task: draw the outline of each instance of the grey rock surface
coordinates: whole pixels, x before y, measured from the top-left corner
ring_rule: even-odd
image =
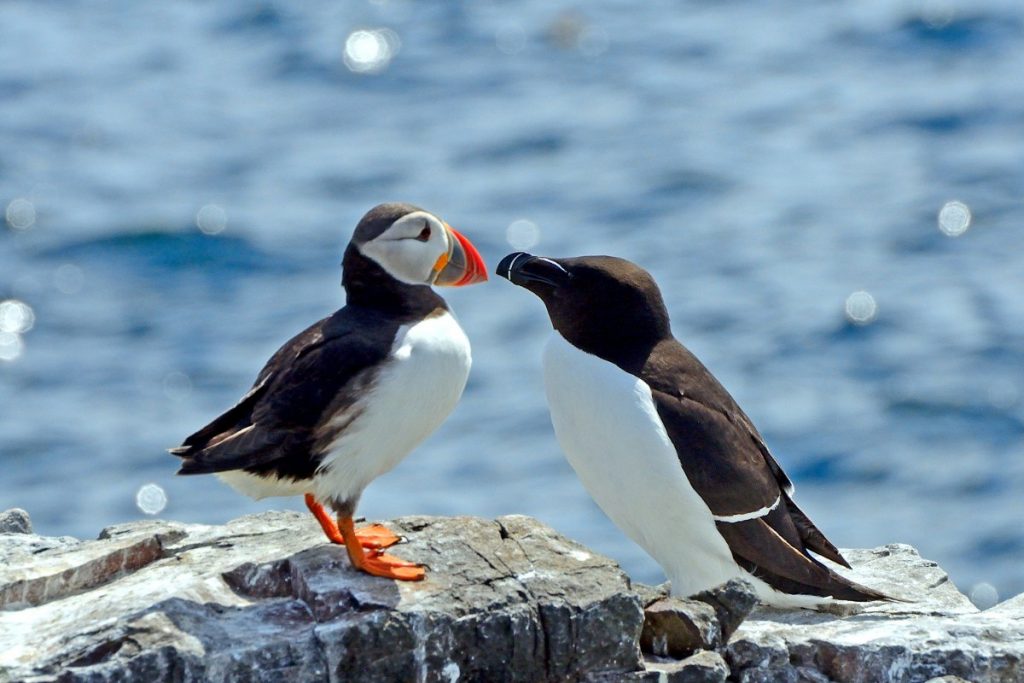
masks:
[[[391,527],[408,538],[393,553],[430,566],[427,581],[402,584],[353,571],[343,548],[327,544],[313,518],[295,513],[264,513],[216,527],[142,521],[105,530],[99,540],[86,542],[16,534],[0,538],[0,681],[228,680],[241,681],[562,681],[603,674],[615,677],[643,669],[637,644],[643,609],[619,567],[529,518],[512,516],[499,519],[409,517],[392,522]]]
[[[393,554],[430,565],[426,582],[398,583],[353,571],[343,548],[326,543],[312,517],[295,513],[263,513],[214,527],[147,520],[105,529],[95,541],[43,537],[21,531],[0,533],[0,683],[62,681],[455,681],[812,682],[1024,681],[1024,595],[980,613],[952,584],[942,569],[901,544],[845,553],[855,568],[850,578],[909,600],[905,602],[860,604],[836,603],[826,611],[754,609],[730,638],[724,636],[751,606],[744,582],[733,582],[693,599],[668,601],[672,609],[704,620],[697,651],[678,649],[682,659],[640,654],[644,609],[666,598],[666,587],[634,586],[615,564],[528,518],[513,516],[497,519],[407,517],[389,524],[409,540],[395,547]]]
[[[936,563],[924,559],[910,546],[894,544],[870,550],[842,550],[855,570],[842,572],[856,581],[909,601],[888,603],[835,603],[828,611],[778,610],[759,607],[745,620],[728,643],[726,654],[733,680],[749,683],[815,681],[920,683],[945,676],[957,676],[976,683],[1024,681],[1024,601],[1019,597],[983,612],[977,610]]]
[[[739,579],[732,579],[723,585],[707,591],[703,591],[693,596],[692,600],[702,602],[710,606],[714,609],[719,625],[721,642],[728,642],[741,623],[745,620],[758,603],[756,591],[749,582]]]

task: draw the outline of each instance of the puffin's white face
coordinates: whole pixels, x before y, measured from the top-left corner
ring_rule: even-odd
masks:
[[[360,251],[378,264],[395,279],[413,285],[434,284],[439,272],[444,268],[453,249],[454,236],[443,222],[433,215],[424,211],[416,211],[401,217],[377,237],[359,246]]]

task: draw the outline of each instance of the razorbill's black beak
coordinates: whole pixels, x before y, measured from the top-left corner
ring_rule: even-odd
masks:
[[[530,283],[542,283],[555,287],[559,287],[567,283],[572,275],[562,266],[552,259],[531,255],[525,252],[515,252],[504,257],[496,268],[496,274],[507,279],[514,284],[521,286],[526,286]]]

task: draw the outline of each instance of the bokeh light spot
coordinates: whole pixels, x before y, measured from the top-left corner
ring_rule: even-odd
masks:
[[[999,601],[999,595],[997,589],[991,584],[984,582],[976,583],[970,590],[969,595],[970,599],[978,609],[985,610],[996,605]]]
[[[519,219],[511,223],[508,227],[506,233],[506,239],[510,246],[518,250],[527,250],[538,244],[540,237],[540,230],[538,226],[531,221],[524,219]]]
[[[227,214],[224,208],[216,204],[207,204],[200,208],[196,215],[196,225],[204,234],[211,235],[217,234],[225,230],[227,226],[228,218]]]
[[[34,205],[30,200],[23,198],[16,198],[9,202],[6,208],[5,215],[7,223],[12,229],[19,230],[27,230],[33,227],[36,221],[36,210]]]
[[[933,29],[941,29],[949,25],[955,17],[955,9],[953,3],[949,0],[924,0],[921,7],[921,18],[926,25]]]
[[[845,302],[845,313],[847,318],[852,322],[858,325],[867,325],[874,321],[877,316],[877,304],[874,298],[869,292],[861,290],[851,293],[847,298]]]
[[[970,226],[972,218],[971,212],[968,206],[962,202],[958,201],[949,201],[943,205],[938,215],[938,228],[946,235],[952,237],[957,237],[965,233]]]
[[[172,401],[182,401],[187,399],[192,393],[192,383],[190,377],[184,373],[180,372],[170,372],[163,377],[162,382],[162,389],[165,396]]]
[[[55,271],[53,278],[53,283],[56,289],[64,294],[75,294],[81,290],[84,282],[84,274],[81,268],[76,265],[69,263],[60,265]]]
[[[149,483],[140,487],[136,495],[136,506],[144,513],[150,515],[154,515],[158,514],[164,510],[168,501],[166,493],[161,487],[154,483]]]
[[[24,343],[17,333],[0,331],[0,361],[13,361],[22,355],[24,348]]]
[[[35,321],[35,315],[33,309],[25,303],[14,299],[0,301],[0,332],[5,332],[17,334],[22,334],[32,329]]]
[[[378,73],[386,69],[400,48],[400,41],[396,33],[389,29],[362,29],[354,31],[346,38],[344,49],[344,61],[347,68],[352,72],[369,74]]]

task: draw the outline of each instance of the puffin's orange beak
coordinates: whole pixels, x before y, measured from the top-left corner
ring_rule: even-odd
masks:
[[[435,278],[433,283],[439,286],[463,286],[483,282],[488,279],[486,266],[482,258],[477,250],[468,239],[445,223],[445,228],[448,233],[449,240],[449,250],[447,254],[442,255],[434,265]]]

